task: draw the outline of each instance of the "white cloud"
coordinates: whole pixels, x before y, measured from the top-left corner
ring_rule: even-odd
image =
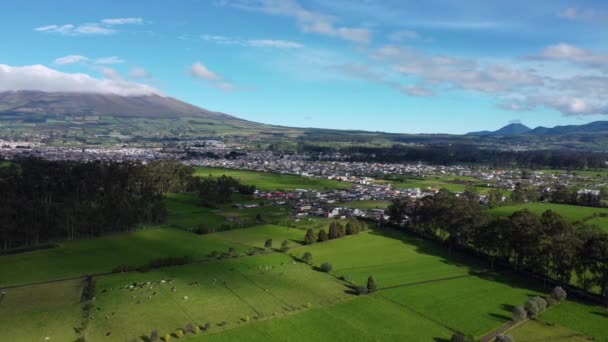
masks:
[[[541,51],[540,55],[529,57],[532,59],[568,62],[605,71],[608,71],[608,53],[599,53],[586,49],[581,48],[565,43],[559,43],[561,44],[552,45],[545,48]]]
[[[211,86],[222,89],[223,90],[230,91],[235,89],[234,85],[224,79],[224,77],[219,74],[208,69],[204,64],[200,62],[195,62],[188,70],[189,74],[194,78],[203,80],[208,81]]]
[[[148,79],[149,79],[153,78],[151,74],[143,68],[138,67],[131,69],[131,71],[129,72],[129,76],[133,78]]]
[[[269,47],[285,49],[300,48],[304,47],[303,45],[295,42],[290,41],[278,40],[263,39],[259,40],[249,40],[248,45],[255,47]]]
[[[240,9],[246,10],[263,12],[269,14],[290,17],[296,19],[302,31],[308,33],[315,33],[338,38],[359,43],[370,43],[372,36],[371,30],[365,28],[349,27],[336,25],[338,19],[332,16],[317,12],[306,10],[295,0],[224,0],[219,3],[225,5]]]
[[[105,79],[106,78],[112,80],[123,80],[123,78],[121,74],[113,68],[104,67],[100,69]]]
[[[154,88],[144,84],[129,81],[104,78],[99,79],[83,73],[66,73],[55,70],[42,65],[14,66],[0,64],[0,91],[37,90],[35,91],[58,92],[76,92],[99,93],[109,93],[124,96],[163,95],[160,91]]]
[[[142,18],[136,17],[131,17],[127,18],[116,18],[104,19],[100,22],[106,25],[115,25],[136,24],[141,24],[144,22]]]
[[[107,65],[114,64],[121,64],[125,62],[124,60],[116,56],[110,56],[112,57],[107,57],[99,58],[95,60],[95,64]]]
[[[62,57],[61,57],[54,60],[54,64],[61,65],[66,65],[80,63],[89,61],[90,60],[86,57],[81,55],[70,55]]]
[[[143,18],[114,18],[112,19],[104,19],[100,22],[85,23],[77,25],[70,24],[58,25],[48,25],[35,28],[33,30],[40,32],[53,33],[68,36],[91,35],[111,35],[119,32],[111,26],[117,26],[115,25],[138,24],[143,24]]]
[[[301,48],[305,45],[296,42],[284,40],[268,39],[253,39],[245,40],[237,38],[221,36],[217,35],[209,35],[205,34],[200,36],[201,39],[218,44],[223,45],[234,45],[254,47],[266,47],[282,49],[286,49]]]
[[[223,78],[216,73],[209,70],[205,65],[200,62],[196,62],[190,67],[189,72],[191,76],[197,78],[206,80],[211,81],[219,81]]]
[[[410,40],[418,40],[422,38],[422,37],[418,32],[410,30],[402,30],[404,31],[400,31],[392,33],[389,37],[389,39],[395,42],[400,42]]]

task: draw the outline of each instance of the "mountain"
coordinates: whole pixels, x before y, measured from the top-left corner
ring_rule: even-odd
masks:
[[[472,136],[511,136],[524,134],[530,132],[531,130],[530,128],[520,123],[512,123],[501,128],[495,131],[486,131],[470,132],[465,135]]]
[[[587,124],[579,125],[573,125],[557,126],[550,128],[540,126],[528,132],[527,134],[535,135],[539,136],[550,135],[559,135],[582,134],[594,134],[603,133],[608,134],[608,121],[596,121]]]
[[[30,116],[34,115],[41,116],[103,116],[158,119],[172,119],[184,117],[193,117],[223,120],[241,120],[222,113],[212,112],[172,98],[157,95],[137,96],[122,96],[111,94],[85,93],[52,93],[35,91],[0,92],[0,116]]]

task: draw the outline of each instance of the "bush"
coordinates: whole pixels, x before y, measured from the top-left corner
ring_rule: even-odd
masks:
[[[184,336],[184,331],[182,329],[178,329],[175,334],[177,338],[180,338]]]
[[[193,328],[193,329],[192,333],[197,334],[200,332],[200,327],[197,325],[196,324]]]
[[[209,322],[207,322],[203,327],[204,330],[207,331],[211,328],[211,323]]]
[[[171,340],[171,335],[169,334],[165,334],[164,338],[163,338],[165,342],[167,342]]]
[[[188,323],[185,328],[185,332],[189,333],[193,333],[194,331],[194,326],[196,326],[191,323]]]
[[[369,293],[368,288],[364,286],[357,286],[356,289],[355,289],[358,295],[364,295]]]
[[[331,272],[333,268],[333,265],[327,261],[320,266],[320,269],[324,272]]]
[[[281,251],[286,252],[288,249],[289,251],[289,244],[288,240],[284,240],[281,245]]]
[[[150,342],[159,342],[160,338],[159,332],[157,330],[153,330],[150,335]]]
[[[522,306],[517,306],[513,308],[512,313],[512,319],[517,322],[525,320],[527,317],[527,313],[524,307]]]
[[[302,259],[305,263],[310,264],[312,261],[312,254],[309,252],[305,252],[302,258]]]
[[[367,290],[371,293],[375,292],[377,290],[377,286],[375,280],[372,276],[369,276],[367,282]]]
[[[305,237],[304,242],[306,245],[309,245],[314,243],[316,239],[315,238],[314,232],[312,228],[309,228],[306,233]]]
[[[124,265],[120,265],[113,268],[111,272],[114,273],[119,273],[135,271],[136,269],[137,268],[126,265],[122,264]]]
[[[457,334],[452,335],[451,342],[468,342],[468,340],[465,335],[459,333],[455,333]]]
[[[272,248],[272,244],[273,240],[271,239],[267,239],[265,242],[264,247],[270,249],[268,248]]]
[[[321,229],[318,234],[318,242],[323,242],[329,240],[329,238],[326,231],[323,229]]]
[[[527,311],[529,317],[534,318],[535,318],[547,308],[547,302],[542,298],[537,296],[529,299],[525,306],[525,310]]]
[[[500,334],[496,336],[495,341],[496,342],[515,342],[515,341],[514,337],[510,335]]]
[[[554,288],[550,296],[559,302],[565,301],[567,297],[567,293],[562,287],[558,286]]]

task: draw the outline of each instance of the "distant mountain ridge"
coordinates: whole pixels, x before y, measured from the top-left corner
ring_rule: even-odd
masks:
[[[157,119],[171,119],[183,117],[198,117],[233,121],[241,119],[225,114],[211,111],[183,102],[173,98],[156,95],[134,96],[123,96],[111,94],[89,93],[56,93],[36,91],[12,91],[10,92],[0,92],[0,115],[37,115],[60,116],[104,116]]]
[[[580,125],[574,125],[556,126],[552,128],[540,126],[532,129],[522,124],[516,123],[505,126],[495,131],[482,131],[466,133],[467,136],[549,136],[579,134],[600,134],[604,133],[608,134],[608,121],[597,121],[586,124]]]

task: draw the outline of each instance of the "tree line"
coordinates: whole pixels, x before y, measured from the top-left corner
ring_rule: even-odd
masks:
[[[532,272],[553,280],[569,284],[575,283],[589,293],[595,287],[599,288],[602,296],[608,296],[608,234],[594,227],[582,223],[572,224],[555,212],[551,211],[538,215],[526,209],[515,212],[508,217],[496,217],[491,215],[485,206],[472,196],[458,196],[446,190],[441,190],[434,196],[427,196],[420,200],[400,199],[394,201],[387,210],[392,224],[447,245],[450,251],[455,248],[469,250],[488,258],[493,268],[496,260],[510,265],[515,269]]]
[[[7,167],[0,168],[0,250],[6,250],[19,247],[34,246],[52,241],[94,236],[108,233],[135,230],[139,225],[148,223],[156,224],[166,221],[167,211],[162,195],[166,192],[181,192],[191,189],[194,183],[193,168],[174,161],[163,161],[147,163],[122,163],[98,161],[93,162],[47,161],[39,159],[28,158],[16,161]]]

